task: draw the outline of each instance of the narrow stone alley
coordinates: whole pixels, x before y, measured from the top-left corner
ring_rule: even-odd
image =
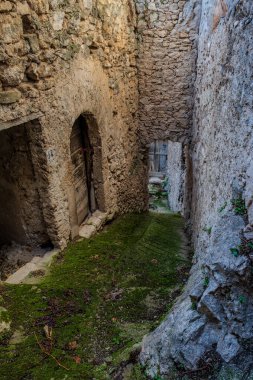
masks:
[[[253,380],[253,68],[253,0],[0,0],[0,357],[0,378],[4,380],[192,380]]]

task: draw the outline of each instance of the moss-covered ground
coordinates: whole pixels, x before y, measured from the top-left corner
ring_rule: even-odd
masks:
[[[141,341],[143,336],[157,325],[179,293],[187,274],[189,261],[181,255],[180,233],[183,226],[183,220],[177,215],[161,215],[153,213],[146,213],[122,216],[93,238],[70,244],[66,250],[55,260],[49,275],[36,285],[1,285],[1,304],[7,311],[4,318],[12,323],[10,330],[1,333],[0,360],[0,380],[17,380],[26,379],[34,380],[93,379],[102,380],[115,378],[119,364],[128,358],[132,346]],[[131,371],[129,379],[137,380],[146,378],[138,364]]]

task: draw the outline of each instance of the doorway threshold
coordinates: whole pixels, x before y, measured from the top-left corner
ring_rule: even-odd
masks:
[[[42,257],[37,256],[33,257],[32,260],[21,267],[15,272],[8,277],[4,282],[10,284],[36,284],[40,282],[43,277],[47,274],[54,259],[61,251],[60,249],[54,249],[41,256]],[[108,213],[100,212],[102,211],[97,210],[89,217],[85,221],[80,227],[79,234],[80,238],[88,239],[100,231],[107,222],[113,219],[113,215]]]
[[[32,260],[21,267],[15,272],[8,277],[4,282],[8,284],[19,284],[23,283],[30,284],[35,284],[41,280],[41,278],[45,276],[48,272],[55,256],[60,252],[60,249],[54,249],[47,252],[42,257],[36,256],[32,258]]]
[[[109,221],[113,219],[113,217],[111,214],[103,212],[96,210],[92,215],[88,217],[80,227],[79,230],[79,236],[82,238],[88,239],[95,235],[98,231],[102,229],[105,224]]]

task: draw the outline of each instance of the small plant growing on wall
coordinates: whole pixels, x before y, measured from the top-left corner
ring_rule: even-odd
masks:
[[[154,380],[164,380],[160,375],[156,375],[154,378]]]
[[[205,277],[203,283],[204,287],[207,288],[209,284],[209,280],[210,282],[209,277]]]
[[[242,238],[241,243],[239,247],[240,251],[240,254],[245,255],[250,255],[253,251],[253,242],[252,240],[248,240],[244,238]]]
[[[247,297],[244,295],[240,295],[239,297],[239,301],[241,304],[245,304],[247,301]]]
[[[227,200],[218,210],[219,213],[222,213],[225,209],[226,208],[228,203],[227,204]]]
[[[236,247],[232,248],[230,248],[230,252],[234,255],[232,256],[238,257],[239,255],[243,255],[247,256],[253,253],[253,240],[248,240],[244,238],[241,239],[241,244]]]
[[[240,252],[238,248],[230,248],[230,251],[234,257],[238,257]]]
[[[205,232],[209,235],[211,235],[212,229],[212,227],[204,227],[203,230]]]
[[[247,214],[247,209],[245,205],[245,201],[242,197],[242,195],[241,194],[238,198],[234,199],[231,200],[234,211],[236,215],[240,215],[243,216]]]

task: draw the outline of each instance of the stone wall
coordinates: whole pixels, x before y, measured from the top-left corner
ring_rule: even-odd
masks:
[[[51,241],[56,245],[64,246],[70,237],[75,235],[76,226],[72,226],[73,194],[73,176],[70,155],[70,135],[75,120],[82,114],[89,114],[96,120],[101,140],[101,161],[103,176],[104,208],[112,214],[145,208],[147,203],[147,183],[142,179],[147,177],[144,156],[140,154],[136,115],[138,103],[137,70],[136,65],[137,46],[134,32],[135,28],[135,9],[132,1],[104,0],[25,0],[17,1],[7,0],[0,3],[0,129],[11,128],[33,119],[41,126],[39,136],[35,136],[34,147],[41,147],[36,159],[43,169],[43,186],[42,192],[44,218]]]
[[[225,365],[222,370],[222,375],[215,374],[214,379],[241,378],[252,378],[253,299],[252,295],[253,219],[253,181],[252,156],[253,148],[252,71],[253,49],[253,6],[251,0],[237,1],[203,0],[200,28],[192,147],[193,181],[192,216],[193,238],[195,251],[194,264],[185,292],[176,304],[168,317],[157,330],[145,339],[143,349],[142,360],[148,367],[152,375],[159,374],[165,377],[175,369],[175,363],[191,369],[201,366],[200,359],[204,358],[205,363],[212,363],[212,358],[220,358]]]
[[[253,206],[253,168],[252,163],[253,141],[253,112],[252,108],[253,94],[252,84],[253,34],[253,26],[252,22],[253,10],[252,2],[248,0],[242,1],[220,0],[215,3],[205,0],[203,4],[199,50],[198,71],[196,90],[195,120],[193,134],[193,215],[193,234],[196,256],[203,265],[202,269],[209,280],[204,293],[197,298],[197,311],[206,318],[209,327],[214,318],[213,334],[217,352],[225,362],[236,363],[245,373],[252,364],[251,347],[245,344],[253,338],[252,260],[253,249],[253,220],[252,216]],[[239,211],[234,207],[239,204]]]
[[[148,1],[142,0],[136,0],[137,6],[138,19],[139,57],[138,62],[140,99],[139,104],[140,131],[143,142],[161,139],[183,140],[187,136],[192,124],[193,94],[193,87],[196,74],[195,68],[197,53],[197,48],[196,44],[199,14],[199,1],[173,0],[152,0]]]

